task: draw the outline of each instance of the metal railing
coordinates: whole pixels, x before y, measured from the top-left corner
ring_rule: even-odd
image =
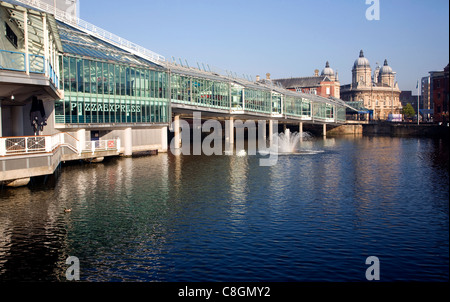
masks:
[[[165,57],[129,41],[87,22],[76,17],[72,14],[54,7],[53,5],[37,0],[15,0],[17,1],[39,9],[43,11],[54,15],[56,19],[96,36],[120,47],[125,47],[140,56],[151,61],[158,62],[165,61]]]
[[[26,64],[25,62],[26,54],[21,52],[2,50],[0,48],[0,69],[9,70],[15,71],[26,72]],[[48,68],[49,80],[59,89],[59,78],[49,62],[46,67],[44,56],[32,54],[28,54],[29,60],[28,69],[30,73],[44,74]]]
[[[15,71],[26,71],[25,64],[25,54],[20,52],[1,50],[0,48],[0,69],[10,70]]]
[[[0,156],[17,155],[22,155],[51,152],[60,146],[67,146],[74,152],[80,155],[84,152],[90,152],[94,153],[100,151],[120,151],[120,138],[103,140],[81,142],[70,134],[63,132],[49,136],[34,136],[12,137],[0,137]]]

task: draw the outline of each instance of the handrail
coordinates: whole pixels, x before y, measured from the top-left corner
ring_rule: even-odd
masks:
[[[81,143],[77,138],[66,132],[61,132],[53,135],[31,136],[9,137],[0,137],[0,156],[13,155],[21,155],[41,153],[47,153],[51,152],[60,146],[66,146],[68,147],[79,155],[83,152],[89,151],[90,152],[114,150],[120,151],[120,139],[112,139],[93,141],[88,141]],[[68,136],[69,140],[65,140],[65,136]]]
[[[165,57],[145,48],[118,36],[70,14],[47,3],[42,2],[39,0],[15,0],[18,2],[37,8],[54,15],[56,19],[71,25],[79,29],[120,47],[126,47],[135,54],[156,63],[165,61]]]
[[[0,69],[24,72],[26,71],[26,59],[25,61],[26,54],[22,52],[12,51],[0,49]],[[49,71],[49,78],[58,89],[59,87],[59,77],[53,69],[49,62],[46,66],[44,56],[40,55],[33,54],[29,54],[28,69],[30,73],[41,74],[45,74],[47,67]]]

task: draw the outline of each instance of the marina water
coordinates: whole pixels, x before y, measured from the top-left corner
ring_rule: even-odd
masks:
[[[27,187],[12,189],[3,188],[0,193],[0,280],[42,281],[66,281],[67,257],[74,256],[80,260],[80,280],[85,281],[366,281],[367,258],[374,255],[380,260],[380,281],[449,281],[449,188],[448,141],[423,138],[352,137],[314,138],[301,142],[301,152],[279,157],[276,166],[260,167],[258,157],[239,152],[220,156],[176,156],[170,153],[136,158],[107,158],[104,162],[95,164],[70,164],[62,167],[57,178],[42,179]]]

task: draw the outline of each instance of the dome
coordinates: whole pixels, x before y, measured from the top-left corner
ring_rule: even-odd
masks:
[[[361,50],[360,53],[359,57],[354,63],[354,68],[363,67],[370,67],[370,64],[368,60],[364,57],[363,50]]]
[[[384,65],[380,70],[380,74],[392,74],[393,72],[392,68],[388,65],[387,60],[384,61]]]
[[[332,68],[330,68],[329,63],[327,60],[325,68],[322,70],[321,75],[324,76],[334,76],[334,72]]]

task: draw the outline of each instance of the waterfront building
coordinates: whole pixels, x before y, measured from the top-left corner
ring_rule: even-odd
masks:
[[[395,79],[395,73],[385,60],[382,67],[377,66],[372,75],[372,71],[369,60],[365,57],[362,49],[359,56],[355,61],[352,70],[352,84],[342,85],[340,91],[341,99],[347,102],[360,102],[363,107],[369,110],[371,119],[379,119],[383,120],[387,119],[389,114],[400,114],[402,109],[400,101],[400,94],[401,92]]]
[[[305,93],[318,95],[324,97],[330,97],[340,98],[340,84],[337,71],[335,72],[330,66],[328,61],[327,61],[324,68],[319,75],[319,70],[316,69],[314,72],[314,76],[306,77],[300,77],[281,79],[274,79],[273,82],[281,84],[285,88],[289,90]]]
[[[194,112],[202,112],[209,118],[231,121],[231,128],[235,119],[269,120],[269,129],[274,120],[300,125],[304,122],[323,125],[325,134],[327,124],[339,125],[345,123],[347,104],[332,95],[327,97],[288,90],[269,81],[263,83],[186,66],[168,61],[162,56],[77,18],[73,8],[65,11],[39,0],[0,0],[1,32],[0,41],[0,182],[51,174],[62,161],[75,160],[101,160],[103,156],[131,155],[137,152],[166,152],[168,148],[168,133],[172,121],[177,122],[181,117],[192,118]],[[172,130],[177,134],[179,128],[174,126]]]
[[[449,63],[442,71],[430,71],[431,92],[432,98],[434,105],[434,122],[443,122],[445,123],[449,121]]]
[[[421,78],[421,87],[422,105],[423,103],[422,108],[426,110],[430,110],[434,109],[431,93],[431,81],[430,76],[426,76]]]

